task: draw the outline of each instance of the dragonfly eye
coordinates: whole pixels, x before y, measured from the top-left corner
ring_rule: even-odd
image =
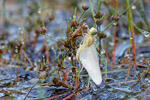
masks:
[[[92,32],[91,35],[93,35],[93,36],[97,34],[97,32]]]

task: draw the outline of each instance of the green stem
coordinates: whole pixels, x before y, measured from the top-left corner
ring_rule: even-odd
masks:
[[[93,5],[91,0],[89,0],[90,6],[91,11],[94,22],[94,26],[96,27],[96,18],[94,16],[94,12]]]

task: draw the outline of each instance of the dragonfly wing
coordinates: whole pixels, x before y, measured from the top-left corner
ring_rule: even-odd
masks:
[[[84,49],[80,54],[80,60],[83,66],[87,71],[90,77],[97,85],[101,84],[102,80],[102,77],[101,72],[99,66],[98,54],[96,49],[93,43],[90,47]]]

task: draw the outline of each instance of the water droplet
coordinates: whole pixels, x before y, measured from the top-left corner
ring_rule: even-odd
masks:
[[[116,21],[115,23],[114,21],[113,25],[117,25]]]
[[[41,14],[41,8],[39,8],[38,13]]]
[[[71,60],[71,57],[68,57],[68,60]]]
[[[17,47],[15,50],[16,55],[18,52],[19,52]]]
[[[134,5],[130,8],[134,10],[136,9],[136,6]]]
[[[23,28],[19,27],[18,29],[20,34],[21,34],[25,33],[23,32]]]
[[[33,63],[35,64],[33,65],[38,66],[36,62]]]
[[[24,41],[20,41],[22,42],[20,43],[24,45]]]
[[[18,30],[21,31],[21,27],[19,27]]]
[[[109,42],[110,45],[113,46],[114,46],[114,43],[113,42]]]
[[[20,31],[20,34],[23,34],[23,31]]]
[[[145,37],[149,37],[150,35],[150,33],[146,31],[143,32],[143,33]]]
[[[131,40],[134,38],[130,37]]]
[[[105,51],[102,47],[101,51],[101,55],[105,54]]]

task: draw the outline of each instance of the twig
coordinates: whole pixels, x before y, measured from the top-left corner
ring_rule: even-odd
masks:
[[[65,92],[65,93],[54,96],[48,98],[45,100],[52,100],[64,95],[68,94],[70,92]]]
[[[35,85],[32,86],[29,91],[26,95],[24,99],[25,100],[26,100],[26,99],[31,91],[35,86],[38,82],[36,82]]]
[[[63,100],[67,100],[76,94],[72,93],[72,94],[62,99]]]
[[[121,84],[133,82],[140,81],[138,80],[130,80],[128,81],[122,82],[118,82],[107,84],[110,85]]]
[[[27,55],[23,49],[22,52],[23,54],[30,64],[33,69],[34,67],[30,59]]]

